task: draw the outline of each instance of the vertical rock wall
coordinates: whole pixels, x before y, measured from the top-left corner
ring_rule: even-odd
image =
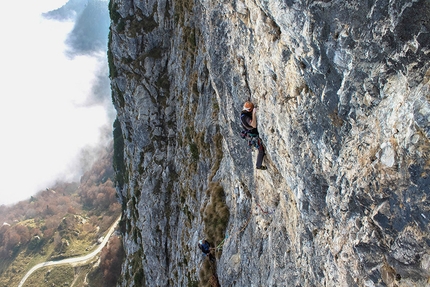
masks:
[[[109,55],[113,99],[121,126],[117,132],[116,159],[124,158],[124,164],[116,164],[119,177],[118,193],[124,208],[124,238],[127,256],[123,269],[123,286],[208,286],[216,273],[221,286],[427,286],[430,281],[429,221],[430,77],[430,2],[426,0],[410,1],[393,0],[343,1],[273,1],[110,0],[111,28]],[[267,150],[265,161],[268,171],[255,170],[255,155],[240,137],[238,119],[243,102],[249,98],[258,105],[258,126]],[[203,258],[197,248],[197,240],[204,237],[218,247],[216,266]]]

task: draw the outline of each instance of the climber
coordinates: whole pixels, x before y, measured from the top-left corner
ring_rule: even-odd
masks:
[[[262,170],[266,170],[268,167],[261,165],[265,154],[265,150],[258,132],[257,125],[257,120],[256,111],[257,109],[252,102],[248,101],[244,103],[243,109],[241,113],[241,123],[244,129],[241,134],[243,138],[248,140],[248,145],[253,146],[258,149],[258,153],[256,165],[256,168]]]
[[[216,260],[215,259],[210,252],[211,250],[209,242],[207,240],[203,239],[204,240],[199,240],[198,245],[199,248],[203,253],[206,256],[212,261]]]

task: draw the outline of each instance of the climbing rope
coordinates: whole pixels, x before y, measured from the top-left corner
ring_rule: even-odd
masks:
[[[222,249],[222,247],[221,247],[226,239],[228,238],[228,235],[226,235],[226,237],[222,240],[220,244],[217,244],[219,245],[215,247],[215,251],[219,250],[217,249]]]
[[[264,214],[273,214],[274,212],[275,211],[268,212],[270,211],[264,211],[260,204],[258,203],[256,203],[256,204]]]
[[[225,238],[214,248],[212,249],[216,252],[222,250],[222,247],[224,244],[229,238],[241,233],[246,228],[249,223],[253,213],[251,211],[247,220],[240,230],[234,233],[230,236],[227,234]],[[259,203],[256,203],[257,207],[258,206],[262,213],[267,214],[272,214],[275,212],[273,211],[267,211],[263,210],[263,209]]]
[[[236,232],[230,235],[226,234],[225,238],[217,245],[213,248],[209,249],[212,250],[216,253],[221,251],[225,242],[226,242],[231,238],[243,232],[248,225],[250,221],[253,214],[257,214],[256,212],[251,210],[248,217],[246,221],[239,231]],[[209,255],[208,258],[212,270],[212,273],[209,279],[209,284],[214,287],[220,287],[220,284],[217,276],[216,267],[216,257],[215,255],[214,260],[210,260]],[[256,202],[256,206],[260,209],[263,214],[273,214],[275,210],[271,211],[265,211],[258,202]]]

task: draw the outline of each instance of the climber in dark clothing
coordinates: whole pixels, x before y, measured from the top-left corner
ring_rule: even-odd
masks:
[[[204,238],[203,240],[199,240],[198,246],[199,248],[203,253],[203,254],[208,255],[210,252],[210,245]]]
[[[212,261],[215,261],[215,257],[210,253],[211,251],[210,245],[208,241],[204,239],[203,240],[199,240],[198,245],[199,248],[203,253],[206,256]]]
[[[265,170],[268,168],[264,166],[263,167],[262,162],[265,154],[265,150],[258,132],[257,125],[257,121],[256,110],[257,110],[252,102],[248,101],[244,103],[243,109],[241,113],[241,123],[244,129],[245,129],[242,133],[242,137],[247,139],[250,146],[253,146],[258,149],[258,153],[256,165],[256,169]]]

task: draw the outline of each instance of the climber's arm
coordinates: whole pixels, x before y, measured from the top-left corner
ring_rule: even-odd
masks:
[[[254,108],[252,112],[252,119],[250,123],[249,123],[253,128],[257,128],[257,119],[256,112],[257,108]]]

